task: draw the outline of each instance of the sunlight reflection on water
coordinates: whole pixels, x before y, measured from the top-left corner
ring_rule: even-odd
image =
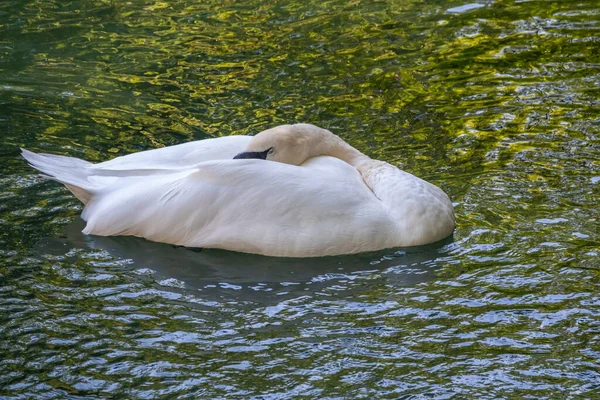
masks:
[[[434,1],[344,2],[98,2],[73,1],[59,2],[0,2],[0,23],[5,33],[0,40],[0,283],[0,398],[270,398],[593,398],[600,388],[598,222],[600,160],[597,29],[597,1],[441,2]],[[279,259],[211,250],[185,249],[129,237],[107,238],[81,235],[80,205],[62,186],[41,180],[19,156],[19,147],[99,161],[142,150],[216,136],[255,133],[267,127],[288,122],[310,122],[331,129],[360,150],[441,186],[454,201],[458,223],[453,239],[429,246],[323,259]]]

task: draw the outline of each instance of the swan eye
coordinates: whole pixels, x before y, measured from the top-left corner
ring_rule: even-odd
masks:
[[[273,154],[275,150],[274,149],[273,147],[269,148],[267,151],[267,155],[269,155]]]

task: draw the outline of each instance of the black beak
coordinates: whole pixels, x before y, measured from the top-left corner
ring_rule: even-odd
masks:
[[[266,160],[267,156],[268,153],[270,149],[269,149],[262,152],[243,152],[238,154],[234,157],[232,158],[237,159],[261,159]]]

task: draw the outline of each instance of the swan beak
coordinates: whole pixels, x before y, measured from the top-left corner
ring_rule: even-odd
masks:
[[[267,156],[269,150],[267,150],[263,152],[243,152],[236,155],[233,159],[261,159],[266,160]]]

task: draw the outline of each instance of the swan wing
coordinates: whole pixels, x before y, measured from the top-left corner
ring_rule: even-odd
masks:
[[[169,174],[123,178],[97,192],[84,210],[83,216],[87,223],[84,233],[102,235],[130,235],[144,237],[150,240],[194,247],[222,248],[230,250],[276,256],[304,257],[354,253],[393,246],[395,227],[386,210],[365,184],[357,170],[342,161],[329,157],[317,157],[300,166],[296,166],[261,160],[223,160],[202,162],[193,168]]]
[[[251,138],[250,136],[230,136],[203,140],[157,149],[130,154],[97,164],[71,157],[37,153],[22,149],[22,156],[28,161],[30,165],[43,173],[48,177],[62,183],[79,199],[86,205],[93,193],[109,187],[113,188],[125,179],[135,176],[158,176],[171,173],[176,173],[182,170],[206,161],[222,159],[231,159],[246,148]],[[126,180],[131,183],[131,178]]]
[[[179,170],[182,168],[191,167],[199,163],[212,160],[225,159],[230,159],[245,149],[252,137],[250,136],[226,136],[222,137],[195,141],[167,147],[140,152],[118,157],[108,161],[88,166],[88,168],[95,169],[99,174],[101,170],[113,171],[120,170]]]

